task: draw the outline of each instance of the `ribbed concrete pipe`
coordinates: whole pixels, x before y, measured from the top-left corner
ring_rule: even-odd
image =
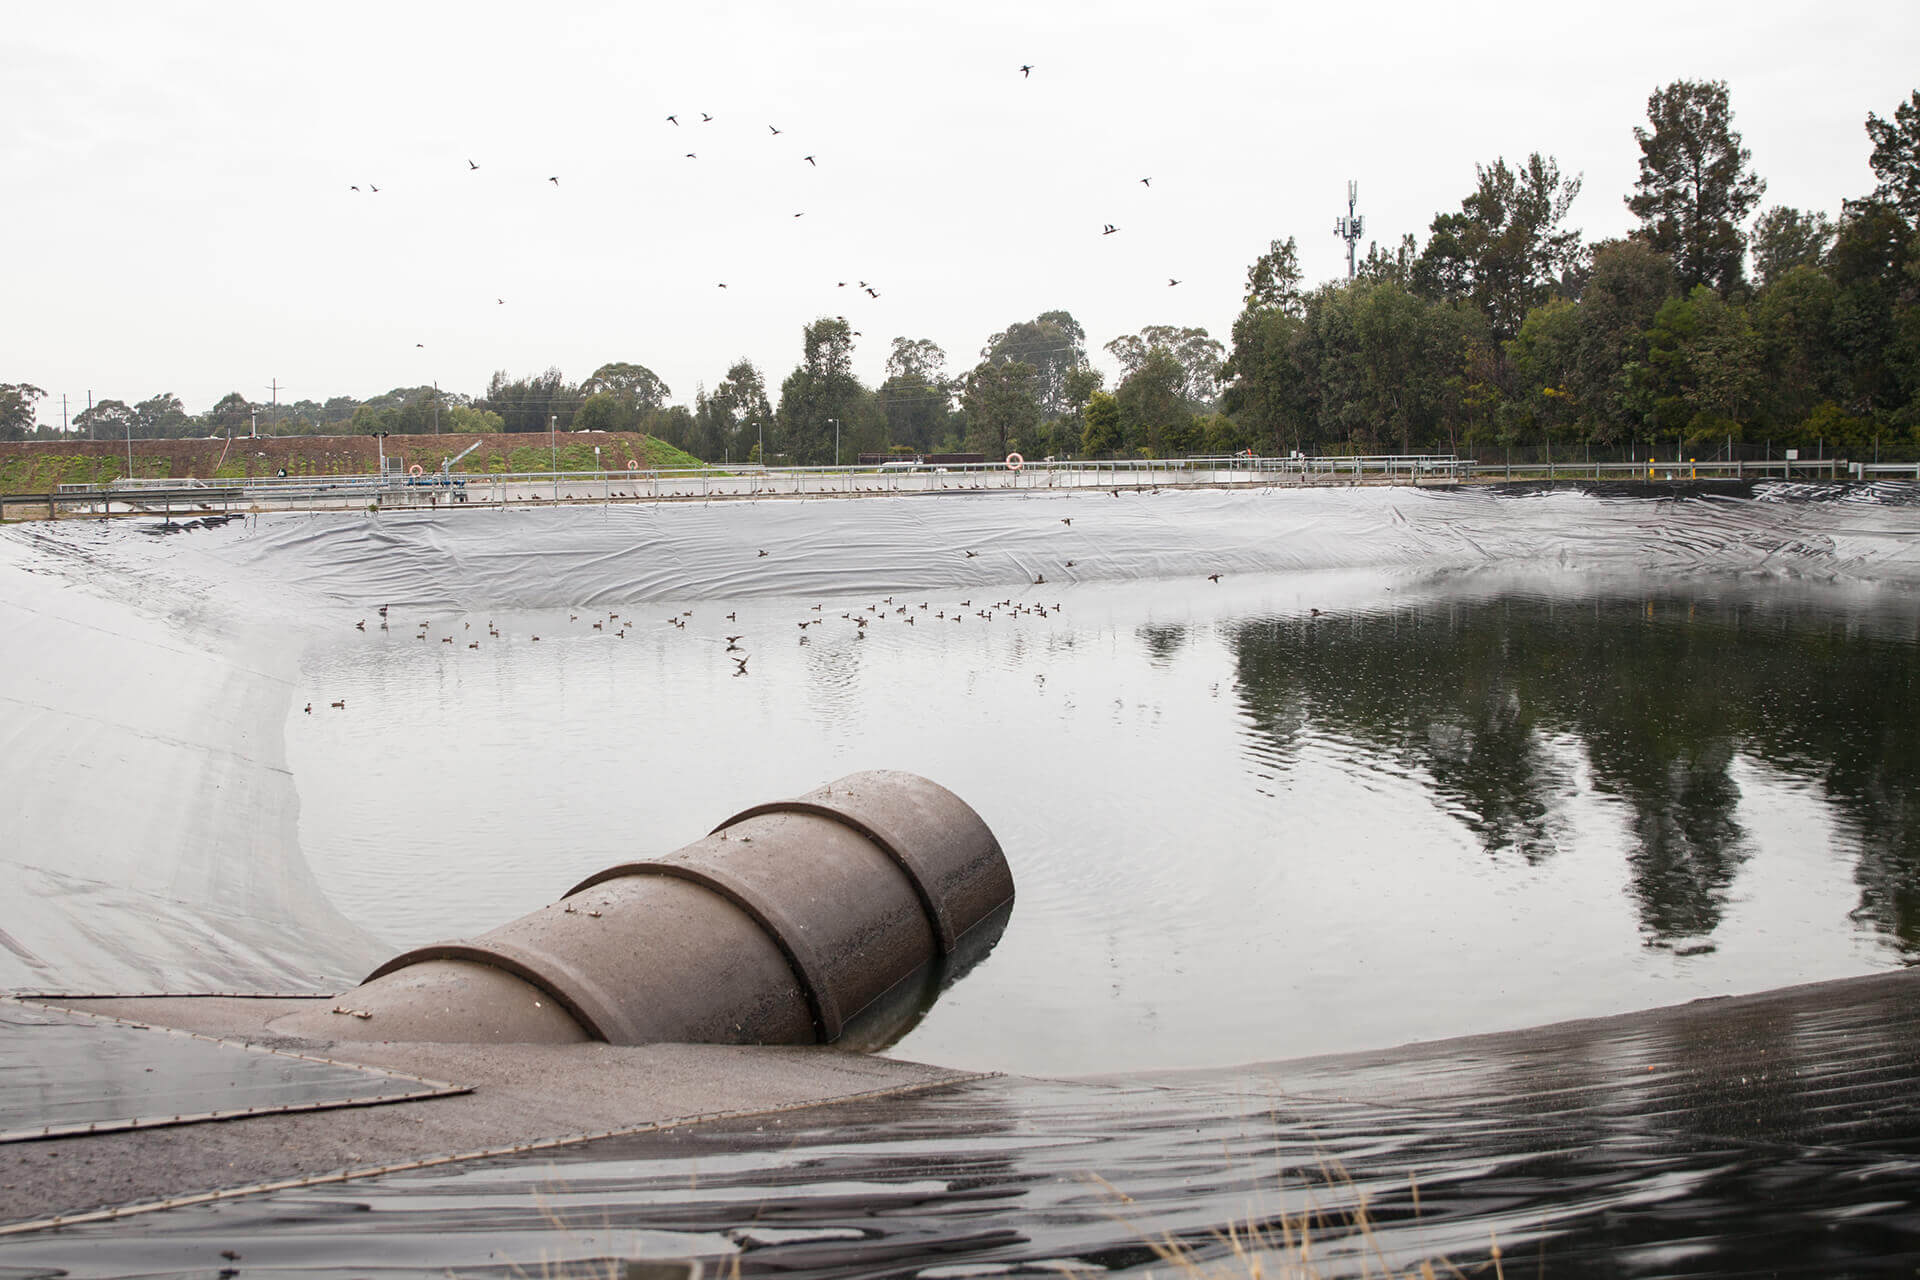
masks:
[[[876,771],[850,775],[794,800],[750,807],[668,857],[613,866],[575,885],[561,901],[467,942],[434,943],[393,958],[326,1012],[305,1012],[275,1022],[275,1030],[317,1038],[549,1044],[594,1039],[623,1044],[656,1042],[881,1044],[899,1036],[941,986],[987,953],[1004,927],[1014,894],[1010,869],[994,835],[972,809],[944,787],[910,773]]]

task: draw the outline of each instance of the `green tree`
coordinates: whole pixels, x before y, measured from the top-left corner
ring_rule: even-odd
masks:
[[[1323,335],[1321,428],[1357,447],[1413,453],[1425,449],[1444,435],[1449,417],[1450,383],[1475,326],[1459,309],[1425,299],[1391,283],[1375,284],[1324,287],[1309,304],[1310,325]]]
[[[1914,407],[1914,397],[1920,390],[1920,324],[1916,324],[1915,297],[1920,289],[1920,234],[1895,205],[1873,199],[1847,203],[1826,265],[1837,289],[1833,314],[1833,341],[1845,368],[1848,391],[1845,407],[1855,415],[1868,416]]]
[[[1242,306],[1252,309],[1276,309],[1287,314],[1298,316],[1303,310],[1302,273],[1299,265],[1295,237],[1289,237],[1285,241],[1273,240],[1266,251],[1249,267],[1247,293]]]
[[[1795,441],[1794,429],[1809,418],[1819,405],[1846,398],[1845,380],[1835,354],[1833,327],[1837,290],[1831,276],[1812,265],[1794,266],[1768,281],[1753,305],[1753,321],[1758,346],[1761,414],[1775,439]]]
[[[690,432],[690,452],[710,462],[748,458],[774,424],[774,416],[760,372],[749,360],[738,360],[712,391],[698,390]]]
[[[1644,437],[1637,381],[1647,358],[1647,335],[1661,306],[1678,291],[1678,282],[1671,261],[1640,239],[1609,241],[1594,247],[1592,266],[1580,293],[1574,362],[1560,388],[1573,394],[1575,414],[1594,443],[1617,444]]]
[[[1641,154],[1636,193],[1625,202],[1642,224],[1640,233],[1655,250],[1670,255],[1685,289],[1704,283],[1727,293],[1743,283],[1744,238],[1740,227],[1765,191],[1765,182],[1749,169],[1750,156],[1732,126],[1727,86],[1723,81],[1695,82],[1680,80],[1652,93],[1647,103],[1651,130],[1635,127]]]
[[[105,399],[76,414],[73,426],[91,439],[123,439],[132,436],[137,417],[132,407],[117,399]]]
[[[579,430],[634,431],[650,415],[664,407],[671,394],[670,388],[651,370],[639,364],[615,362],[602,365],[580,386],[580,393],[586,397],[581,406],[582,419],[574,425]]]
[[[1160,325],[1147,327],[1137,334],[1121,336],[1104,347],[1120,364],[1123,380],[1137,372],[1156,348],[1166,350],[1181,366],[1183,375],[1178,394],[1189,408],[1208,408],[1218,399],[1225,348],[1202,328],[1184,328]]]
[[[602,391],[587,395],[572,422],[570,429],[581,431],[611,432],[631,430],[637,423],[632,411],[621,405],[619,398],[613,393]]]
[[[210,434],[246,435],[251,427],[256,406],[252,405],[241,393],[234,391],[221,398],[205,415],[205,422]]]
[[[1301,449],[1306,428],[1313,419],[1316,387],[1312,369],[1314,354],[1305,317],[1279,305],[1261,306],[1249,304],[1233,322],[1231,351],[1222,369],[1222,408],[1240,423],[1256,449],[1277,453]]]
[[[1908,101],[1897,105],[1891,122],[1869,112],[1865,127],[1873,146],[1869,163],[1879,183],[1875,193],[1876,199],[1898,208],[1909,224],[1920,224],[1920,90],[1914,90]]]
[[[0,439],[17,440],[26,439],[33,431],[35,424],[35,403],[47,394],[42,389],[30,384],[20,382],[11,384],[0,384]]]
[[[1184,451],[1184,431],[1193,416],[1185,392],[1188,371],[1168,347],[1157,344],[1147,348],[1114,393],[1119,407],[1121,432],[1126,447],[1152,457],[1168,457]]]
[[[1688,449],[1713,444],[1729,435],[1739,438],[1744,420],[1751,412],[1760,381],[1759,351],[1743,306],[1725,301],[1708,286],[1698,285],[1684,298],[1671,298],[1658,310],[1648,334],[1647,359],[1638,377],[1643,422],[1657,438],[1677,437]]]
[[[1751,242],[1757,283],[1763,287],[1796,267],[1817,266],[1823,259],[1835,235],[1834,223],[1822,212],[1804,213],[1788,206],[1776,206],[1767,210],[1756,220]]]
[[[1385,250],[1376,242],[1370,242],[1368,253],[1357,266],[1356,278],[1373,283],[1393,283],[1405,288],[1412,288],[1421,253],[1416,239],[1412,234],[1404,234],[1398,245],[1391,251]]]
[[[504,370],[495,372],[478,407],[500,415],[508,433],[546,432],[552,429],[571,430],[574,416],[581,403],[580,388],[568,383],[558,367],[550,367],[540,375],[510,380]]]
[[[688,446],[695,442],[696,420],[692,411],[681,405],[668,405],[649,410],[638,424],[638,429],[644,434],[664,442],[685,452],[693,452]]]
[[[1583,382],[1581,375],[1582,319],[1580,306],[1568,300],[1555,298],[1529,312],[1508,351],[1514,367],[1518,411],[1537,434],[1550,440],[1575,434],[1582,410]]]
[[[1059,416],[1072,411],[1067,389],[1069,375],[1088,365],[1084,331],[1067,310],[1043,312],[1034,321],[1017,323],[991,336],[981,354],[988,363],[1026,363],[1034,369],[1034,394],[1044,416]]]
[[[851,371],[852,328],[844,318],[820,318],[804,329],[802,361],[782,384],[778,415],[781,449],[802,465],[826,465],[833,461],[836,421],[840,424],[843,441],[848,425],[857,421],[856,411],[867,394]]]
[[[875,395],[885,419],[886,435],[891,442],[922,452],[931,451],[947,429],[951,414],[952,388],[945,375],[946,352],[931,340],[896,337],[886,367],[887,377]]]
[[[1096,458],[1113,456],[1124,445],[1119,404],[1114,395],[1096,389],[1090,395],[1082,414],[1083,424],[1080,449],[1086,456]]]
[[[1027,446],[1023,438],[1041,422],[1040,379],[1036,368],[1027,362],[989,359],[982,360],[963,380],[961,399],[967,414],[969,447],[997,458]]]
[[[492,434],[505,432],[504,423],[499,414],[467,404],[456,404],[448,406],[443,421],[443,432],[462,434]]]
[[[1493,341],[1501,344],[1515,337],[1529,308],[1539,305],[1580,256],[1579,232],[1560,227],[1581,186],[1580,177],[1562,178],[1556,161],[1537,152],[1517,171],[1500,158],[1491,166],[1477,166],[1477,189],[1462,200],[1460,213],[1442,213],[1433,220],[1429,242],[1414,271],[1415,287],[1431,296],[1470,301],[1484,315]]]
[[[163,438],[183,435],[191,431],[191,421],[180,399],[171,392],[164,392],[133,405],[136,417],[133,434],[140,438]]]

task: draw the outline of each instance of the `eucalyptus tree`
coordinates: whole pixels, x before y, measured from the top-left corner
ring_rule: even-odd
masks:
[[[1043,415],[1050,417],[1062,416],[1074,410],[1069,391],[1069,377],[1088,365],[1084,330],[1068,311],[1045,311],[1031,321],[1019,322],[991,336],[981,352],[983,361],[996,364],[1025,363],[1033,368],[1033,395]]]
[[[133,405],[135,418],[132,434],[138,438],[161,438],[186,434],[191,428],[191,421],[181,400],[171,392],[163,392]]]
[[[132,407],[117,399],[104,399],[77,413],[73,420],[74,428],[91,439],[103,439],[108,440],[130,438],[138,416]]]
[[[1037,367],[1027,361],[985,358],[962,379],[961,400],[967,416],[967,443],[971,447],[990,456],[1002,456],[1025,447],[1025,438],[1040,424],[1044,409],[1041,398],[1042,381]]]
[[[26,439],[35,427],[35,403],[47,394],[41,388],[24,382],[0,384],[0,439],[19,440]]]
[[[690,451],[709,462],[748,458],[774,424],[774,416],[760,372],[750,360],[738,360],[712,390],[698,389],[689,440]]]
[[[921,451],[932,450],[948,429],[954,389],[945,374],[946,352],[932,340],[895,337],[886,366],[887,377],[875,394],[886,422],[888,440]]]
[[[1116,359],[1124,380],[1136,374],[1156,350],[1165,350],[1181,369],[1180,383],[1175,389],[1182,402],[1192,409],[1209,409],[1219,396],[1221,371],[1226,351],[1219,341],[1210,337],[1206,329],[1157,325],[1146,327],[1137,334],[1123,336],[1108,343],[1104,349]]]
[[[1192,452],[1195,446],[1192,403],[1187,396],[1188,370],[1167,345],[1156,343],[1141,350],[1115,393],[1124,443],[1153,457],[1173,457]]]

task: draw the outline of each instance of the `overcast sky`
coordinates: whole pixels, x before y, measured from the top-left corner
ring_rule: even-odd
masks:
[[[1648,94],[1673,79],[1723,79],[1770,204],[1830,211],[1871,187],[1865,114],[1889,115],[1920,81],[1920,6],[1897,3],[1424,3],[1275,4],[774,2],[528,5],[0,3],[0,187],[5,201],[0,380],[43,387],[42,422],[95,400],[174,392],[196,413],[234,389],[257,401],[370,395],[417,383],[478,395],[496,369],[517,377],[557,366],[573,381],[616,359],[650,366],[685,404],[742,356],[758,363],[773,393],[798,360],[805,323],[844,314],[857,331],[856,372],[877,385],[893,336],[933,339],[962,371],[994,332],[1050,309],[1071,311],[1093,349],[1149,324],[1200,326],[1226,341],[1250,264],[1274,238],[1297,237],[1310,281],[1345,275],[1344,247],[1331,230],[1355,179],[1368,237],[1390,245],[1469,193],[1476,164],[1542,150],[1585,183],[1569,219],[1591,239],[1624,233]]]

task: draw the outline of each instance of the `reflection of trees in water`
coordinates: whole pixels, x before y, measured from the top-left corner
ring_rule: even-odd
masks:
[[[1187,629],[1183,624],[1151,625],[1139,627],[1137,633],[1148,654],[1150,661],[1156,666],[1166,666],[1184,645],[1187,638]]]
[[[1920,959],[1920,807],[1914,796],[1920,753],[1915,645],[1854,633],[1848,621],[1807,607],[1761,608],[1749,603],[1664,598],[1572,601],[1524,598],[1425,605],[1388,614],[1251,621],[1230,631],[1253,759],[1266,769],[1286,769],[1310,734],[1346,736],[1423,772],[1490,852],[1513,851],[1535,862],[1553,854],[1560,800],[1571,791],[1570,768],[1553,740],[1567,734],[1580,742],[1598,790],[1631,807],[1630,885],[1649,943],[1671,947],[1709,936],[1722,917],[1728,888],[1748,854],[1730,764],[1742,752],[1819,781],[1858,846],[1859,915]]]

